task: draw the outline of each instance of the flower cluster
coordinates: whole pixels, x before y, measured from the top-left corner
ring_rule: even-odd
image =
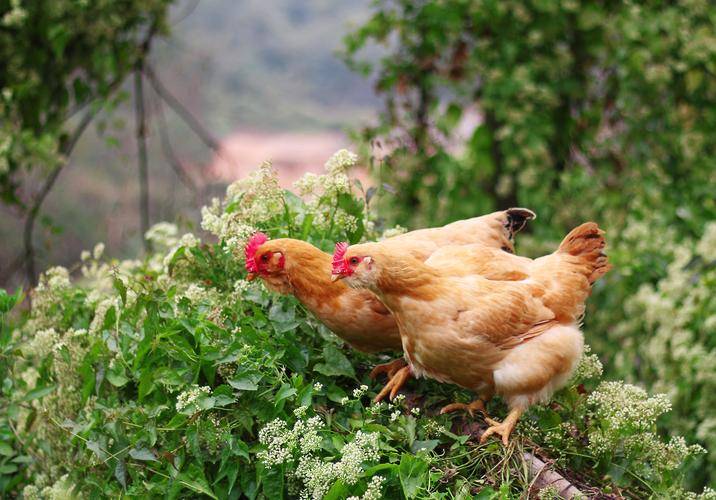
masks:
[[[377,475],[372,477],[370,482],[366,490],[362,496],[358,497],[354,496],[348,497],[348,500],[379,500],[384,497],[382,497],[382,486],[386,479],[382,476]]]
[[[304,420],[305,407],[301,407],[296,414],[299,418],[290,430],[286,421],[277,418],[263,427],[259,433],[259,442],[267,448],[256,455],[268,467],[273,467],[290,461],[295,463],[295,477],[305,486],[300,498],[321,499],[336,480],[340,480],[347,485],[354,485],[362,475],[364,462],[374,462],[379,460],[377,434],[357,431],[353,440],[345,444],[340,451],[340,459],[336,461],[329,461],[320,456],[322,441],[321,432],[324,428],[324,423],[317,415]],[[367,489],[371,491],[366,498],[374,498],[375,490],[379,492],[382,481],[375,479],[376,483]]]
[[[577,367],[572,377],[572,380],[579,381],[601,377],[603,370],[603,366],[597,355],[591,352],[591,347],[585,344],[583,354]]]
[[[181,413],[192,413],[200,409],[199,404],[201,399],[211,395],[211,388],[207,386],[195,386],[177,395],[176,410]]]
[[[621,382],[603,382],[589,397],[587,403],[592,406],[594,415],[599,420],[599,425],[589,433],[589,449],[598,456],[612,455],[620,450],[627,458],[651,462],[653,467],[659,470],[671,470],[680,466],[687,457],[705,452],[699,445],[688,446],[682,437],[672,437],[670,441],[664,444],[654,431],[657,418],[671,409],[671,405],[667,397],[662,394],[650,396],[641,388]]]
[[[212,200],[211,207],[202,207],[202,216],[201,227],[216,236],[227,244],[231,250],[240,255],[244,245],[250,236],[256,232],[256,226],[282,213],[284,209],[284,194],[279,184],[277,173],[270,163],[266,162],[261,167],[246,178],[232,183],[227,189],[227,195],[223,204],[216,198]]]

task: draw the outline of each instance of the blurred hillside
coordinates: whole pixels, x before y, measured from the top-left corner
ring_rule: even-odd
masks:
[[[368,16],[369,1],[328,0],[286,1],[227,0],[178,2],[172,13],[172,37],[157,40],[149,60],[164,84],[228,152],[218,158],[167,106],[160,115],[159,101],[148,85],[145,98],[150,124],[148,135],[151,222],[168,219],[184,220],[189,227],[197,221],[198,205],[213,193],[221,193],[223,184],[255,167],[258,162],[271,158],[288,181],[307,168],[317,169],[334,150],[347,144],[342,129],[370,117],[378,107],[369,82],[349,71],[335,55],[345,33]],[[67,265],[77,261],[80,251],[99,241],[106,242],[109,254],[118,257],[137,251],[140,246],[138,204],[137,161],[131,81],[126,83],[124,102],[110,115],[105,115],[86,131],[43,208],[45,216],[36,231],[39,269],[55,263]],[[22,221],[15,212],[3,207],[0,223],[0,236],[7,244],[0,246],[0,282],[18,282],[21,277],[17,259],[22,247]],[[197,200],[177,177],[166,158],[158,131],[165,119],[174,154],[206,196]]]

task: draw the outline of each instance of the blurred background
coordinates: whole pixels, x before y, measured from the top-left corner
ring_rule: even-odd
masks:
[[[707,1],[649,2],[446,0],[441,1],[247,0],[159,0],[115,2],[0,0],[0,187],[3,203],[0,224],[0,282],[7,286],[34,281],[39,271],[54,263],[70,265],[98,241],[104,241],[112,257],[141,255],[143,231],[153,222],[172,219],[196,229],[200,206],[265,160],[273,160],[286,187],[305,170],[319,171],[333,150],[348,146],[361,153],[360,179],[377,187],[377,212],[389,222],[413,228],[439,224],[511,206],[530,207],[539,217],[518,240],[518,252],[532,256],[552,251],[568,228],[593,219],[606,229],[614,269],[595,291],[586,316],[587,340],[602,359],[608,376],[618,376],[669,396],[675,408],[665,423],[672,432],[716,450],[716,159],[716,9]],[[715,454],[698,459],[688,472],[691,488],[714,483]]]
[[[369,1],[325,1],[184,0],[173,2],[136,3],[137,18],[161,12],[166,36],[154,35],[147,61],[167,91],[194,120],[211,142],[209,146],[155,90],[146,78],[144,92],[148,163],[150,222],[180,219],[186,224],[195,226],[199,218],[198,208],[213,195],[223,195],[225,185],[258,167],[263,161],[272,160],[287,187],[305,171],[319,171],[332,152],[350,145],[346,131],[378,115],[379,103],[369,80],[350,70],[338,55],[344,34],[369,18]],[[126,75],[111,97],[94,97],[108,101],[86,129],[44,203],[35,228],[37,272],[54,263],[69,265],[76,262],[81,251],[102,240],[113,257],[135,256],[141,245],[138,163],[135,117],[134,82],[130,71],[108,68],[106,77]],[[3,204],[0,222],[0,285],[26,281],[23,269],[23,225],[27,212],[15,203]],[[91,41],[98,30],[118,28],[107,26],[112,9],[105,9],[106,18],[85,26],[63,19],[57,8],[54,30],[67,30],[62,51],[47,45],[48,58],[33,69],[39,72],[73,45]],[[22,180],[16,194],[24,204],[40,191],[51,168],[40,159],[31,176],[22,166],[11,177]],[[142,38],[147,23],[123,13],[137,25],[124,26],[122,33]],[[3,73],[0,79],[1,88],[21,87],[23,76]],[[79,60],[62,75],[67,85],[71,87],[84,62]],[[94,57],[120,58],[119,47],[110,45]],[[79,112],[64,122],[64,130],[71,130],[82,119]],[[59,37],[47,25],[45,35]],[[173,166],[181,165],[186,174],[178,174]]]

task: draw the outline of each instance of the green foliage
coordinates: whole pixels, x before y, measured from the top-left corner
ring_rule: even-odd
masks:
[[[3,330],[2,382],[0,484],[4,495],[22,491],[25,498],[52,498],[63,495],[86,496],[252,498],[393,498],[517,498],[531,487],[524,452],[556,459],[554,466],[590,491],[618,491],[632,496],[681,494],[682,463],[698,448],[672,449],[658,437],[656,418],[667,409],[631,385],[615,392],[600,388],[589,397],[580,382],[599,375],[602,367],[594,355],[585,355],[573,384],[558,394],[553,405],[533,408],[523,419],[509,448],[496,441],[477,445],[481,420],[436,414],[442,403],[464,396],[450,386],[427,381],[411,382],[413,392],[387,405],[368,402],[381,387],[366,376],[376,360],[346,348],[292,298],[268,293],[260,284],[247,282],[239,255],[246,237],[257,227],[274,237],[299,234],[325,248],[364,227],[368,238],[378,237],[364,198],[356,195],[345,173],[356,157],[340,151],[327,164],[327,174],[299,181],[300,196],[280,190],[270,166],[229,187],[226,199],[204,209],[203,226],[221,236],[215,243],[203,243],[191,233],[180,236],[174,224],[157,224],[148,234],[156,252],[142,261],[114,261],[104,258],[102,245],[82,255],[81,276],[73,280],[65,268],[49,268],[32,294],[32,311],[15,318],[11,336]],[[597,433],[605,439],[630,440],[647,444],[605,455],[591,444]],[[617,401],[633,411],[617,419],[603,408],[613,409]],[[492,415],[504,416],[504,404],[495,400],[488,409]],[[16,302],[20,294],[0,296],[4,311]]]
[[[148,48],[145,43],[147,34],[165,31],[165,19],[170,0],[134,1],[124,2],[102,1],[96,2],[67,0],[22,2],[18,0],[3,0],[0,4],[0,131],[0,195],[5,203],[23,205],[17,190],[24,174],[42,164],[47,170],[63,160],[64,149],[70,139],[67,124],[74,111],[91,102],[94,107],[107,104],[112,94]]]
[[[709,139],[716,127],[716,84],[707,76],[716,65],[716,23],[706,1],[688,1],[671,4],[647,2],[508,2],[491,0],[428,2],[397,0],[377,3],[373,17],[345,39],[345,57],[354,68],[375,73],[377,90],[385,96],[385,112],[378,128],[364,130],[365,137],[388,143],[388,156],[376,174],[398,190],[391,204],[398,223],[439,224],[496,206],[522,205],[540,209],[543,219],[567,226],[609,209],[622,222],[627,211],[647,209],[659,203],[691,210],[698,207],[705,219],[716,217],[713,195],[714,145]],[[374,44],[386,45],[387,55],[374,66],[359,60],[361,50]],[[678,221],[692,231],[699,230],[687,221]]]
[[[712,449],[716,415],[712,398],[713,326],[716,304],[708,298],[714,257],[694,250],[698,241],[713,240],[706,228],[716,217],[716,163],[713,136],[716,131],[716,81],[708,77],[716,66],[716,20],[708,2],[698,0],[677,2],[495,1],[491,0],[427,2],[396,0],[376,3],[373,17],[345,39],[345,58],[355,69],[375,76],[386,107],[378,127],[363,130],[362,139],[381,142],[385,158],[373,166],[377,178],[393,187],[394,195],[382,197],[387,216],[402,224],[435,225],[495,208],[524,205],[538,212],[541,222],[531,226],[532,237],[520,237],[520,253],[539,255],[551,251],[565,232],[584,220],[595,220],[606,230],[613,270],[596,287],[586,315],[586,338],[605,359],[607,372],[668,394],[676,410],[663,419],[673,431]],[[689,484],[698,489],[715,481],[713,457],[702,456],[689,473]],[[387,55],[373,66],[361,60],[362,51],[377,43],[386,47]]]

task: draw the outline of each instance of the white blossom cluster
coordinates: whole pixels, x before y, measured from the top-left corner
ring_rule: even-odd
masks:
[[[223,204],[219,199],[213,199],[211,206],[202,208],[202,216],[201,227],[216,236],[227,244],[237,255],[241,255],[244,245],[250,236],[256,232],[256,225],[265,222],[282,213],[284,209],[284,195],[279,183],[277,173],[269,162],[265,162],[261,167],[246,178],[232,183],[227,189],[227,194]]]
[[[347,174],[348,170],[355,165],[358,159],[357,155],[345,149],[336,152],[326,163],[324,167],[326,173],[321,175],[307,173],[294,183],[294,187],[299,194],[306,199],[308,214],[312,216],[312,224],[317,228],[326,229],[332,225],[350,232],[357,231],[359,220],[353,215],[349,214],[342,209],[336,206],[336,197],[341,194],[351,192],[350,180]]]
[[[671,403],[665,394],[650,396],[642,388],[619,381],[605,381],[600,384],[595,391],[590,394],[587,402],[595,408],[595,415],[604,421],[610,429],[619,430],[631,428],[646,431],[652,428],[658,416],[671,410]]]
[[[23,348],[25,355],[35,356],[39,359],[43,359],[53,352],[55,346],[59,339],[59,335],[54,328],[50,328],[37,331],[34,336]]]
[[[650,461],[655,468],[661,470],[670,470],[678,468],[687,457],[706,452],[700,445],[687,445],[683,437],[672,437],[669,442],[664,443],[654,431],[657,417],[671,410],[671,405],[667,397],[661,394],[650,397],[642,388],[620,382],[604,382],[588,397],[588,404],[594,407],[594,415],[602,422],[597,428],[589,433],[589,448],[596,456],[611,455],[618,449],[627,457]]]
[[[697,240],[680,240],[674,235],[663,236],[662,231],[649,230],[664,246],[670,261],[665,270],[665,275],[657,282],[644,284],[625,304],[626,319],[615,326],[614,333],[623,340],[626,348],[616,355],[616,366],[626,366],[637,351],[654,379],[653,388],[668,394],[671,400],[677,403],[671,425],[673,431],[700,439],[710,448],[716,445],[716,419],[713,415],[713,408],[716,404],[716,349],[711,339],[716,327],[716,296],[712,291],[716,276],[716,268],[712,264],[716,258],[716,221],[705,224],[703,236]],[[716,464],[716,456],[710,455],[705,458],[711,465]],[[694,392],[700,394],[698,398],[691,397]],[[633,339],[645,339],[637,344]],[[679,379],[678,385],[672,382]]]
[[[299,495],[302,499],[321,499],[338,478],[348,485],[354,485],[362,475],[364,462],[377,461],[379,457],[378,450],[378,435],[374,433],[356,432],[353,441],[346,443],[340,451],[340,459],[332,462],[326,460],[319,455],[322,442],[321,432],[324,428],[324,424],[320,417],[316,416],[303,420],[307,407],[301,407],[295,413],[299,418],[291,429],[284,420],[277,419],[264,426],[259,433],[259,442],[267,448],[259,452],[257,456],[269,468],[291,461],[296,463],[294,477],[302,482],[304,488]],[[371,498],[380,487],[377,483],[368,489],[372,492],[366,498]]]
[[[34,485],[29,485],[24,488],[22,494],[22,498],[25,500],[71,500],[77,498],[77,493],[68,479],[68,475],[63,475],[59,480],[52,484],[41,489]]]
[[[348,497],[348,500],[380,500],[382,497],[382,486],[386,479],[382,476],[375,475],[371,479],[365,492],[359,497],[354,496]]]
[[[213,289],[207,289],[195,283],[191,283],[182,293],[178,295],[178,298],[187,298],[191,303],[196,305],[204,303],[207,304],[212,304],[219,301],[220,297],[217,291]]]
[[[207,386],[195,386],[184,391],[178,395],[176,403],[176,410],[179,412],[185,412],[190,409],[196,411],[199,409],[198,404],[200,398],[211,395],[211,388]]]
[[[603,366],[597,355],[591,352],[591,347],[585,344],[583,354],[575,371],[571,379],[576,382],[593,378],[597,378],[601,376],[603,372]]]

